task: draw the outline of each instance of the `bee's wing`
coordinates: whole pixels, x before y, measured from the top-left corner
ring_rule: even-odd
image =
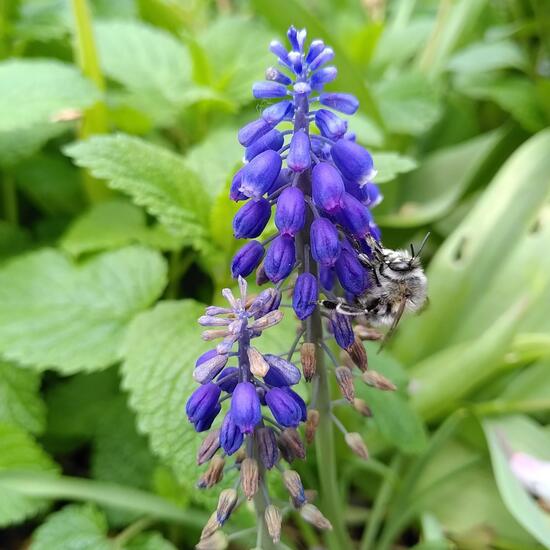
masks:
[[[403,298],[399,304],[398,310],[392,323],[388,331],[385,335],[382,341],[377,353],[380,353],[386,344],[392,336],[396,329],[405,310],[406,304],[406,298]]]

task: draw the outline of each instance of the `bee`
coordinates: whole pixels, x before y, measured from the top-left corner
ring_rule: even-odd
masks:
[[[393,250],[385,248],[372,237],[367,237],[366,242],[371,251],[370,256],[364,253],[359,242],[353,241],[359,262],[369,271],[371,283],[363,295],[357,297],[354,303],[350,304],[341,299],[323,301],[322,305],[328,309],[336,310],[339,314],[362,317],[367,325],[374,327],[390,327],[384,338],[385,342],[391,337],[406,310],[414,313],[421,310],[427,304],[427,278],[423,270],[419,256],[429,236],[428,232],[417,252],[412,244],[409,250]]]

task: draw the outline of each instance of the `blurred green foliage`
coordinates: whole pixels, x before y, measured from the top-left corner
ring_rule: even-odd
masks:
[[[398,383],[398,391],[391,395],[360,389],[375,416],[366,420],[339,409],[343,422],[366,437],[374,459],[365,464],[351,457],[338,439],[341,488],[350,530],[360,549],[388,550],[395,543],[419,549],[482,548],[521,550],[550,546],[550,520],[545,507],[526,492],[507,465],[511,449],[550,461],[550,276],[550,4],[543,0],[217,0],[17,0],[0,2],[0,529],[0,547],[39,550],[165,550],[191,547],[217,496],[194,489],[197,436],[184,418],[184,402],[193,385],[190,369],[205,347],[195,323],[204,302],[216,300],[222,286],[231,285],[228,264],[237,244],[229,231],[235,207],[227,198],[229,181],[242,156],[235,132],[258,112],[249,90],[271,62],[266,45],[293,23],[334,46],[339,74],[335,89],[356,94],[362,105],[350,124],[359,141],[372,150],[386,200],[374,211],[388,247],[404,246],[431,231],[426,253],[431,305],[418,317],[405,319],[387,352],[369,348],[371,365]],[[322,543],[318,535],[298,521],[284,531],[283,542],[293,549]],[[265,345],[282,347],[295,328],[290,317]],[[310,486],[317,486],[313,455],[298,468]],[[254,516],[245,508],[228,529],[250,528]],[[235,549],[254,545],[245,535],[232,537]]]

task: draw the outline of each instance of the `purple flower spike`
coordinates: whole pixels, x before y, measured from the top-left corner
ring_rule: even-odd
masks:
[[[217,376],[227,363],[228,357],[227,355],[219,355],[215,349],[206,352],[197,359],[193,375],[196,381],[202,384],[210,382]]]
[[[285,235],[279,235],[272,243],[266,255],[264,266],[266,274],[274,284],[286,278],[291,272],[294,266],[296,260],[295,243],[293,237]]]
[[[246,147],[263,135],[267,133],[271,130],[271,125],[269,124],[262,118],[253,121],[241,128],[238,133],[238,140],[240,144]]]
[[[252,240],[239,249],[233,258],[231,266],[231,271],[233,278],[248,276],[257,266],[260,262],[264,254],[264,247],[257,241]]]
[[[295,385],[300,381],[301,375],[300,370],[295,365],[284,359],[278,356],[270,354],[264,354],[264,357],[270,367],[264,379],[267,384],[278,386],[284,386]]]
[[[244,159],[249,162],[259,154],[269,149],[272,150],[277,151],[284,145],[284,136],[277,130],[273,129],[253,142],[250,146],[246,148]]]
[[[342,140],[333,145],[331,151],[332,159],[344,177],[357,184],[362,186],[370,182],[376,174],[374,168],[373,159],[368,151],[353,141],[346,140]]]
[[[315,122],[322,135],[330,139],[338,140],[347,132],[347,122],[341,119],[332,112],[325,109],[319,109],[315,114]]]
[[[238,375],[237,377],[238,369],[235,367],[227,367],[221,371],[217,379],[217,383],[222,391],[232,394],[238,382]]]
[[[289,187],[282,192],[277,202],[275,218],[275,224],[283,236],[284,234],[292,237],[302,229],[305,223],[306,209],[306,205],[303,192],[298,187]]]
[[[284,46],[278,41],[277,40],[273,40],[270,44],[269,48],[272,53],[277,56],[280,60],[284,62],[288,60],[288,52]]]
[[[379,204],[383,200],[383,196],[380,191],[379,187],[374,183],[368,183],[361,187],[362,203],[369,208],[373,208]]]
[[[195,423],[204,418],[208,418],[216,407],[222,390],[214,383],[208,383],[201,386],[192,393],[186,404],[186,414],[191,422]]]
[[[311,250],[314,260],[323,266],[328,267],[333,267],[339,257],[341,248],[337,228],[327,219],[322,217],[313,221],[310,232]]]
[[[366,289],[369,283],[368,276],[366,271],[357,259],[356,254],[344,248],[341,252],[335,267],[337,276],[343,288],[354,295],[359,295]]]
[[[291,140],[289,153],[287,159],[287,164],[290,169],[295,172],[301,172],[309,168],[311,164],[310,141],[308,136],[304,130],[300,130],[295,132]]]
[[[271,81],[277,82],[287,86],[292,83],[291,79],[283,73],[279,71],[276,67],[267,67],[265,75],[266,80]]]
[[[260,400],[257,394],[255,386],[249,382],[241,382],[237,384],[232,396],[231,413],[232,419],[235,424],[240,430],[244,434],[253,432],[254,428],[261,420],[261,407]]]
[[[286,427],[297,427],[302,417],[302,412],[300,407],[293,398],[289,395],[281,388],[273,388],[265,393],[265,400],[275,419],[278,423]]]
[[[282,163],[280,155],[276,152],[272,150],[267,150],[254,157],[242,170],[241,182],[239,191],[252,198],[258,199],[265,194],[276,180],[280,172]]]
[[[263,110],[262,115],[263,120],[270,125],[275,125],[282,121],[285,117],[290,116],[293,112],[293,105],[291,101],[281,101],[270,106]]]
[[[340,210],[345,189],[343,181],[337,170],[331,164],[324,162],[316,164],[312,171],[312,191],[313,199],[316,205],[327,213],[333,214]]]
[[[311,88],[315,90],[322,89],[324,85],[331,82],[336,79],[337,75],[337,71],[336,67],[331,66],[322,69],[313,74],[311,78]]]
[[[230,199],[236,202],[248,199],[248,197],[243,193],[239,189],[241,185],[243,167],[234,175],[230,188]]]
[[[282,168],[276,180],[271,186],[268,191],[269,196],[282,187],[290,183],[291,181],[292,171],[287,168]]]
[[[318,298],[318,287],[316,277],[310,273],[303,273],[298,276],[296,281],[293,293],[292,304],[297,317],[301,320],[304,320],[312,314],[316,306]]]
[[[323,289],[330,291],[334,288],[335,280],[335,274],[334,269],[320,265],[319,272],[320,282]]]
[[[314,71],[325,63],[330,62],[334,57],[334,51],[329,47],[325,47],[317,56],[316,58],[312,60],[309,64],[309,70]]]
[[[242,445],[244,438],[243,434],[233,421],[231,412],[228,412],[225,417],[221,427],[220,436],[220,445],[228,455],[234,454]]]
[[[323,41],[319,39],[316,39],[311,42],[309,50],[306,59],[306,63],[309,64],[325,49],[325,45]]]
[[[264,99],[279,98],[287,96],[287,90],[286,86],[277,82],[269,81],[260,82],[254,83],[253,88],[253,96],[258,99]]]
[[[334,109],[345,114],[352,115],[358,110],[359,102],[355,96],[345,93],[324,93],[320,94],[320,104]]]
[[[201,432],[209,430],[211,427],[213,422],[221,410],[221,405],[218,403],[209,413],[209,414],[205,416],[194,422],[194,427],[197,432]]]
[[[355,337],[349,316],[339,314],[334,311],[331,316],[331,327],[337,344],[343,349],[347,350],[352,346],[355,340]]]
[[[279,457],[279,452],[276,438],[274,430],[269,427],[263,427],[257,430],[258,442],[258,452],[263,465],[268,470],[274,467]]]
[[[342,210],[335,215],[338,222],[344,227],[354,236],[361,239],[365,237],[370,232],[370,224],[372,221],[372,217],[367,207],[365,206],[357,199],[349,193],[345,193],[342,200]]]
[[[239,239],[244,238],[253,238],[257,237],[261,234],[270,218],[271,214],[271,205],[266,199],[262,198],[257,201],[250,201],[243,205],[236,214],[233,220],[233,230],[235,238]]]
[[[284,387],[283,390],[297,403],[300,408],[301,412],[301,421],[305,422],[307,419],[307,406],[303,399],[294,391],[287,387]]]

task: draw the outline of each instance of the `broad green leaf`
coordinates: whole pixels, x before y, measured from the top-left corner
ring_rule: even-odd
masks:
[[[550,540],[550,520],[547,514],[526,491],[512,472],[508,463],[507,450],[504,445],[508,446],[515,451],[528,453],[541,460],[550,460],[550,445],[545,431],[533,421],[526,417],[517,416],[504,418],[496,420],[483,420],[483,427],[489,447],[495,478],[502,498],[509,511],[520,524],[543,545],[547,546]]]
[[[70,32],[72,21],[72,16],[69,3],[65,0],[27,0],[18,6],[18,18],[15,24],[16,35],[20,38],[26,40],[31,40],[46,41],[63,39]]]
[[[136,108],[152,115],[154,119],[163,124],[171,123],[191,85],[191,61],[187,48],[172,35],[162,30],[138,21],[111,20],[96,23],[95,30],[102,69],[107,76],[123,85],[130,94],[130,103]]]
[[[412,171],[417,167],[417,163],[413,158],[393,152],[377,152],[373,154],[374,165],[377,171],[377,176],[373,179],[377,183],[384,183],[395,179],[398,174]]]
[[[482,73],[493,70],[508,68],[525,69],[527,65],[527,61],[523,53],[517,44],[511,41],[504,40],[495,42],[480,42],[471,44],[453,55],[449,61],[447,66],[452,72],[467,73]]]
[[[0,132],[28,129],[34,125],[48,123],[63,110],[82,109],[91,105],[99,98],[98,93],[91,83],[87,80],[72,66],[58,61],[34,59],[5,61],[0,64]]]
[[[543,131],[524,143],[506,162],[466,218],[445,242],[431,262],[428,272],[430,307],[418,317],[407,318],[394,342],[394,349],[402,361],[409,364],[442,348],[453,338],[474,304],[486,295],[499,271],[502,263],[532,229],[532,224],[544,208],[544,201],[550,190],[550,157],[546,154],[550,147],[550,131]],[[525,288],[525,294],[536,296],[537,288]]]
[[[173,250],[179,248],[180,244],[177,238],[159,225],[147,226],[145,213],[139,208],[121,200],[115,200],[97,204],[73,222],[60,241],[61,247],[71,254],[77,256],[82,254],[117,248],[134,243],[139,243],[163,250]]]
[[[57,466],[44,452],[26,432],[16,426],[1,423],[0,428],[0,447],[2,451],[0,455],[0,528],[11,524],[21,522],[44,510],[48,503],[42,499],[26,496],[2,485],[2,475],[11,471],[26,471],[56,474]]]
[[[201,339],[201,328],[195,321],[203,312],[203,306],[190,300],[179,302],[161,302],[152,311],[141,314],[132,324],[125,341],[124,362],[122,369],[124,387],[130,392],[129,405],[136,411],[139,428],[149,436],[152,450],[173,468],[180,481],[191,487],[195,480],[193,473],[197,471],[195,463],[195,453],[201,439],[185,416],[185,402],[196,386],[192,373],[197,357],[212,346]]]
[[[163,537],[160,533],[154,532],[146,532],[134,537],[124,546],[124,550],[177,550],[177,548],[170,542]]]
[[[410,72],[401,74],[391,79],[380,82],[375,88],[375,96],[380,106],[381,113],[387,128],[390,132],[419,135],[430,129],[441,116],[441,108],[438,97],[433,86],[421,73]]]
[[[46,409],[40,395],[40,386],[41,378],[39,374],[6,362],[0,362],[0,422],[6,424],[12,424],[20,427],[31,433],[41,433],[45,426]]]
[[[33,534],[30,550],[50,550],[54,548],[58,550],[114,550],[114,546],[107,538],[108,526],[104,514],[91,504],[83,505],[69,505],[51,515]]]
[[[3,220],[0,220],[0,262],[29,248],[31,243],[30,236],[26,230],[22,228]]]
[[[381,147],[384,141],[384,135],[381,129],[369,118],[360,112],[357,112],[350,120],[349,129],[356,134],[357,140],[360,143],[366,146]]]
[[[546,359],[531,365],[522,370],[502,391],[499,397],[502,401],[547,401],[550,405],[550,361]]]
[[[121,358],[120,346],[128,324],[136,314],[145,309],[160,295],[166,283],[166,264],[158,253],[139,247],[130,247],[104,254],[80,265],[73,264],[62,253],[46,249],[21,257],[7,264],[0,272],[0,352],[7,358],[40,370],[51,368],[67,374],[79,371],[105,368]]]
[[[128,194],[137,205],[142,206],[168,228],[184,241],[195,244],[205,237],[204,233],[209,200],[197,175],[187,167],[182,158],[167,150],[137,138],[122,134],[111,136],[98,136],[66,147],[65,152],[80,166],[89,168],[94,177],[105,179],[110,187]]]

